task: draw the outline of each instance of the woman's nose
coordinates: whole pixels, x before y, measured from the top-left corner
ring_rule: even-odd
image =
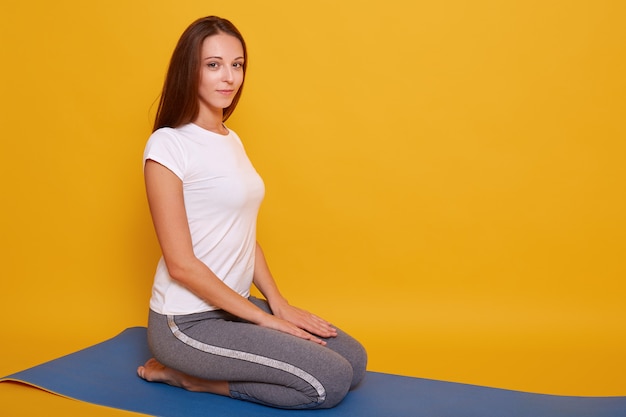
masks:
[[[224,81],[227,82],[233,82],[234,77],[234,73],[233,75],[234,70],[232,67],[228,66],[224,66],[224,70],[222,76]]]

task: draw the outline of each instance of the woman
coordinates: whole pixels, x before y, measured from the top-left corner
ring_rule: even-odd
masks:
[[[154,357],[138,368],[138,375],[148,381],[162,382],[189,390],[219,394],[281,408],[304,409],[333,407],[364,377],[367,358],[365,351],[359,343],[321,318],[290,305],[281,294],[271,274],[256,236],[257,213],[264,194],[264,185],[248,159],[239,137],[222,123],[232,114],[241,94],[247,63],[246,45],[239,31],[227,20],[212,16],[197,20],[183,34],[174,51],[164,86],[153,132],[144,152],[144,174],[149,205],[162,253],[155,276],[150,306],[148,339]],[[253,283],[267,300],[250,297],[250,288]]]

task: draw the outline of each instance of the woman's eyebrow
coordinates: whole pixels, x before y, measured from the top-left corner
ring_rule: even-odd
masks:
[[[223,60],[224,58],[220,56],[210,56],[203,59],[205,60],[212,59],[216,59]],[[241,57],[234,58],[234,60],[243,60],[244,58],[243,56],[239,56]]]

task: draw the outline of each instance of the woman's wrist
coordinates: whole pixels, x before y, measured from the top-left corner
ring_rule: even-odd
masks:
[[[269,296],[267,300],[270,307],[273,312],[276,313],[278,312],[285,307],[289,306],[289,304],[287,300],[281,295],[277,295],[275,296],[270,298]]]

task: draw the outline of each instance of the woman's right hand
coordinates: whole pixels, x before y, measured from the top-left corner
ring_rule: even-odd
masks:
[[[324,346],[327,345],[325,341],[291,323],[278,317],[268,314],[262,321],[258,323],[260,326],[280,331]]]

